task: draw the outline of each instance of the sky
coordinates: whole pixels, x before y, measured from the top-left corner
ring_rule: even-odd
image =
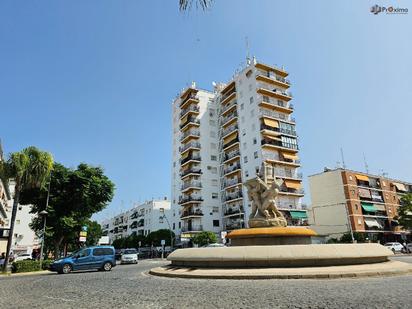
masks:
[[[396,1],[396,6],[409,8],[409,13],[404,15],[371,14],[370,7],[376,4],[383,6],[393,5],[394,1],[276,1],[216,0],[208,11],[195,10],[185,13],[178,12],[178,0],[69,0],[31,1],[1,0],[0,6],[0,137],[6,154],[32,145],[51,152],[55,160],[73,168],[82,162],[101,166],[116,186],[115,198],[106,209],[94,217],[99,221],[131,207],[132,203],[171,195],[171,102],[180,90],[195,80],[200,88],[211,89],[213,81],[226,83],[245,60],[248,51],[264,63],[285,66],[291,80],[305,189],[309,194],[307,176],[323,171],[324,167],[335,167],[342,161],[340,151],[342,147],[347,168],[365,171],[365,157],[370,172],[412,182],[412,106],[412,4],[408,1]],[[308,193],[303,200],[310,205]]]

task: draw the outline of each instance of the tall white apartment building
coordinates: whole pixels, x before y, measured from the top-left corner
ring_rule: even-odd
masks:
[[[301,185],[302,175],[297,171],[300,166],[295,120],[292,116],[295,107],[291,104],[292,96],[288,89],[291,83],[286,78],[289,74],[282,68],[272,66],[252,60],[228,84],[215,88],[213,93],[198,89],[193,85],[183,91],[173,104],[173,162],[172,185],[172,209],[179,209],[183,226],[181,231],[186,233],[185,237],[202,230],[218,232],[246,227],[252,204],[247,199],[247,190],[242,184],[247,180],[255,177],[257,173],[264,175],[266,183],[270,183],[276,178],[283,179],[281,191],[277,199],[277,205],[288,221],[289,225],[307,225],[306,209],[302,209],[301,200],[304,194]],[[218,166],[218,175],[211,173]],[[216,178],[218,185],[216,190]]]
[[[133,234],[146,236],[151,232],[161,229],[169,229],[169,223],[171,228],[175,233],[180,234],[180,231],[173,225],[171,207],[170,201],[166,200],[151,200],[134,206],[134,207],[111,218],[103,221],[101,224],[104,236],[109,236],[110,243],[111,242],[116,239],[123,238]]]

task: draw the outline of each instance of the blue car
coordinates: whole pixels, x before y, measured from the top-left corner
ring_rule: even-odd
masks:
[[[115,256],[115,251],[114,247],[110,246],[95,246],[91,247],[83,248],[75,252],[71,255],[67,257],[57,260],[50,265],[50,270],[58,272],[60,274],[67,274],[71,272],[71,271],[97,269],[100,270],[109,271],[116,265]]]

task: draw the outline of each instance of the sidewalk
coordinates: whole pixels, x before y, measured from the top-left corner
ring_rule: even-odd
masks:
[[[53,272],[47,270],[43,270],[41,271],[28,272],[16,273],[4,273],[0,272],[0,279],[12,277],[26,276],[31,275],[42,275],[53,274]]]

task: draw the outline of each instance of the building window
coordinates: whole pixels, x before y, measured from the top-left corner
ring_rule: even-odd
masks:
[[[16,222],[15,220],[16,224],[20,224],[20,220],[16,220]]]
[[[247,170],[245,172],[245,177],[249,177],[249,174]]]
[[[256,150],[254,153],[254,158],[257,159],[258,157],[258,153]]]
[[[246,73],[246,77],[249,78],[250,78],[250,77],[252,74],[252,70],[250,70]]]
[[[241,110],[245,109],[244,108],[244,104],[243,102],[240,106]]]
[[[215,111],[214,109],[209,109],[209,115],[210,117],[214,117]]]
[[[244,158],[244,163],[247,163],[248,161],[248,159],[246,155]]]
[[[172,226],[173,230],[175,230],[175,223],[173,223]]]
[[[358,210],[358,206],[359,205],[355,204],[355,209]]]
[[[215,227],[219,227],[219,220],[213,220],[213,226]]]
[[[178,223],[179,229],[181,228],[181,222]]]
[[[217,156],[215,155],[211,155],[211,161],[217,161]]]
[[[218,193],[212,193],[212,199],[218,199]]]
[[[250,96],[249,102],[250,100],[250,104],[252,104],[254,101],[253,95],[251,98]]]
[[[358,219],[358,225],[361,225],[362,223],[361,219],[359,217]]]
[[[253,144],[257,145],[255,144],[257,144],[257,139],[255,138],[253,138]]]
[[[255,173],[258,174],[259,174],[259,168],[257,165],[255,168]]]
[[[211,185],[214,186],[218,186],[218,180],[216,179],[212,179],[211,181]]]
[[[246,133],[245,129],[242,129],[242,135],[245,136],[246,134]]]
[[[219,207],[213,207],[213,211],[212,209],[213,213],[218,213],[219,211]]]

